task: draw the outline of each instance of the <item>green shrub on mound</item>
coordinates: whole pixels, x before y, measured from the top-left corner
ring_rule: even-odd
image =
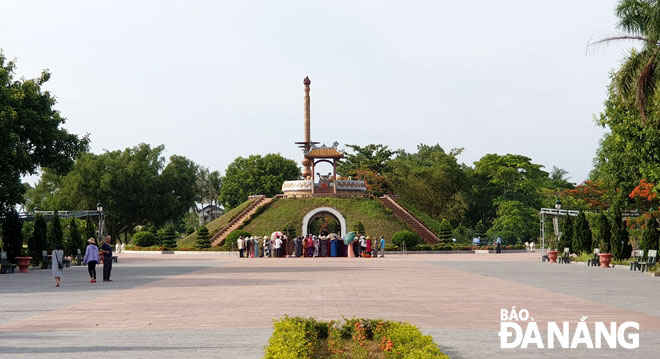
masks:
[[[402,246],[405,241],[406,248],[410,250],[422,242],[418,234],[405,230],[404,231],[400,231],[396,233],[392,236],[392,244],[393,244],[399,247],[403,247]]]
[[[148,231],[142,231],[135,233],[132,240],[132,244],[138,247],[148,247],[158,245],[158,240],[154,234]]]
[[[332,321],[328,322],[318,321],[313,318],[291,317],[286,316],[273,322],[274,331],[265,350],[264,358],[271,359],[292,358],[316,358],[320,359],[331,358],[379,358],[392,359],[396,358],[441,359],[450,357],[441,352],[430,336],[422,334],[417,327],[407,323],[359,318],[345,319],[343,323]]]

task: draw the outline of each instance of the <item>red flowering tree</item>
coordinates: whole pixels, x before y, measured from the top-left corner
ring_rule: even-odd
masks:
[[[588,207],[592,209],[605,209],[609,208],[609,204],[605,200],[606,191],[602,182],[595,182],[588,180],[577,186],[573,189],[566,189],[559,194],[561,198],[571,197],[577,200],[580,200],[587,204]]]

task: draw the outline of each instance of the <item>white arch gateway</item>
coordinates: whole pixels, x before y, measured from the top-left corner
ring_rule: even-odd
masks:
[[[346,234],[347,228],[345,219],[340,212],[333,208],[329,207],[319,207],[309,212],[304,216],[302,226],[302,233],[305,237],[308,233],[308,227],[309,223],[316,215],[323,214],[329,214],[335,217],[339,222],[340,227],[340,231],[339,235],[343,238]]]

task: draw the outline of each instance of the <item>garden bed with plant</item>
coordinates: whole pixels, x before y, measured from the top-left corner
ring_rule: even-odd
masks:
[[[269,359],[290,358],[312,358],[323,359],[330,358],[334,359],[349,358],[417,358],[421,359],[432,358],[449,358],[437,346],[433,341],[432,337],[421,333],[417,327],[407,323],[359,318],[347,319],[340,321],[318,321],[313,318],[291,317],[286,316],[273,322],[274,331],[265,350],[265,358]]]

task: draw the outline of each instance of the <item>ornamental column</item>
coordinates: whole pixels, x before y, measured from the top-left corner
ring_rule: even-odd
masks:
[[[304,98],[304,139],[303,150],[307,153],[311,148],[311,133],[310,126],[311,128],[310,94],[309,96],[311,80],[307,77],[305,77],[304,82],[304,89],[305,93]],[[311,161],[305,157],[302,162],[304,167],[302,173],[303,178],[306,179],[312,175],[312,170],[310,169]]]

